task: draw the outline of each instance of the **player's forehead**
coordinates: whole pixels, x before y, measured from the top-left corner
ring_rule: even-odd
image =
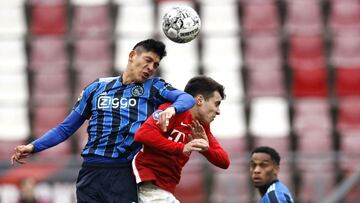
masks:
[[[145,58],[146,59],[150,59],[155,62],[160,62],[160,57],[156,52],[150,51],[140,50],[142,51],[137,51],[137,54],[141,57]]]
[[[260,163],[265,162],[263,163],[272,162],[272,159],[270,155],[266,153],[260,152],[256,152],[252,154],[251,158],[251,162],[254,163]]]

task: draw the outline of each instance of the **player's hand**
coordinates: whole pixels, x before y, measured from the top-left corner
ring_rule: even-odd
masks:
[[[190,137],[193,139],[203,139],[207,141],[208,143],[208,138],[205,131],[203,127],[198,120],[193,120],[191,125],[189,125],[189,127],[191,131],[192,136]]]
[[[207,141],[203,139],[193,139],[184,146],[183,153],[187,155],[191,155],[189,154],[193,151],[203,152],[201,151],[207,151],[209,147],[209,145]]]
[[[167,131],[167,126],[168,128],[170,118],[176,114],[176,112],[175,107],[169,107],[167,108],[159,114],[158,120],[157,124],[160,124],[160,128],[161,128],[163,132]]]
[[[15,162],[22,164],[26,163],[25,162],[24,159],[25,159],[33,152],[34,148],[35,147],[31,144],[27,144],[29,145],[20,145],[15,147],[14,149],[14,153],[11,157],[11,163],[13,166]]]

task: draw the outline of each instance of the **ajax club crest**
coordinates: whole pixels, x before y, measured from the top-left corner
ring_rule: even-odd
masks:
[[[138,85],[137,85],[131,89],[131,92],[132,96],[137,97],[138,97],[144,94],[144,88],[142,86]]]

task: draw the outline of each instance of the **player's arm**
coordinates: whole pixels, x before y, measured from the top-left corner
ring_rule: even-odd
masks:
[[[68,139],[71,135],[75,133],[85,121],[86,119],[90,118],[91,114],[91,106],[92,106],[91,102],[93,97],[96,90],[99,86],[98,79],[97,79],[83,90],[69,115],[66,117],[64,121],[54,128],[50,130],[40,138],[32,142],[34,148],[33,152],[39,152],[54,146]]]
[[[22,164],[26,162],[22,160],[25,159],[32,153],[39,152],[43,150],[47,149],[58,144],[62,142],[68,138],[82,125],[85,120],[81,115],[74,111],[72,111],[65,119],[64,121],[54,128],[50,130],[41,137],[37,139],[31,143],[27,145],[20,145],[14,148],[15,151],[11,158],[11,163],[17,162]]]
[[[158,116],[159,111],[155,111],[152,116],[150,116],[144,124],[139,128],[135,134],[134,139],[137,142],[139,142],[148,147],[154,148],[160,151],[165,152],[169,154],[172,154],[177,155],[182,153],[184,147],[184,143],[180,143],[174,142],[166,138],[166,136],[162,133],[167,133],[162,131],[159,125],[157,125],[157,120],[153,118]],[[170,119],[169,128],[167,129],[172,129],[174,118]],[[163,104],[160,108],[161,109],[166,109]]]
[[[75,111],[72,111],[65,119],[64,121],[54,128],[50,130],[41,137],[37,139],[31,143],[34,147],[33,153],[34,152],[39,152],[54,146],[66,140],[67,139],[79,129],[86,119],[81,116],[80,114]]]
[[[207,134],[209,145],[209,147],[207,151],[200,152],[207,158],[207,160],[216,166],[224,169],[228,168],[230,164],[230,161],[228,155],[223,149],[215,138],[211,133],[212,132],[208,132]]]
[[[168,101],[173,103],[159,115],[159,117],[158,124],[159,122],[161,129],[165,132],[167,129],[168,124],[169,126],[169,119],[175,115],[177,113],[181,113],[193,107],[195,103],[195,100],[192,95],[189,94],[174,88],[163,80],[160,80],[155,83],[155,86],[159,89],[159,93],[163,100]]]

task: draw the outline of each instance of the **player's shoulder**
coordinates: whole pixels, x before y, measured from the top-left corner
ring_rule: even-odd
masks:
[[[293,200],[291,194],[286,185],[279,181],[277,181],[270,185],[267,191],[267,195],[269,198],[270,199],[276,198],[278,202],[283,203],[293,202]]]

